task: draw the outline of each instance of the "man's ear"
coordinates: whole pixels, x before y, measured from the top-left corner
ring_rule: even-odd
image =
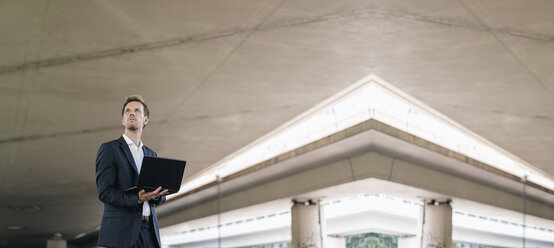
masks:
[[[145,117],[144,122],[144,126],[146,126],[148,124],[149,120],[149,118],[147,117]]]
[[[121,122],[124,127],[125,125],[125,120],[123,115],[122,120]]]

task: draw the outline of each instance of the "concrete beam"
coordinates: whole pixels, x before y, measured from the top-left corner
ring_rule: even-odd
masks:
[[[404,185],[421,189],[421,195],[429,191],[455,198],[459,198],[486,204],[519,212],[525,211],[522,203],[526,201],[526,213],[539,217],[554,220],[554,207],[488,186],[431,169],[393,157],[374,152],[368,152],[363,154],[346,158],[341,160],[251,187],[220,197],[221,213],[274,200],[287,198],[291,199],[297,196],[320,190],[325,197],[332,197],[334,192],[325,192],[325,189],[340,185],[372,179],[379,179],[395,183],[400,186]],[[160,225],[164,227],[199,218],[217,214],[217,199],[212,199],[173,212],[160,217]],[[380,192],[388,189],[382,188],[358,188],[350,188],[350,193]],[[429,195],[430,199],[436,195]]]

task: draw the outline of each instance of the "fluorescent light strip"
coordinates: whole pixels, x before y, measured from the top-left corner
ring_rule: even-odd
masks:
[[[524,178],[554,191],[554,179],[549,175],[543,172],[513,155],[503,150],[391,85],[376,76],[371,74],[266,135],[188,179],[181,188],[180,192],[170,197],[174,197],[212,182],[218,177],[224,177],[263,161],[276,156],[370,119],[375,119],[417,136],[495,167],[518,177]]]

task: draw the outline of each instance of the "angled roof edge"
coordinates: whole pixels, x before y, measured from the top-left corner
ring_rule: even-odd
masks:
[[[482,144],[490,152],[496,152],[506,158],[499,158],[505,161],[509,158],[509,163],[516,167],[520,173],[513,173],[499,165],[485,161],[470,154],[463,155],[485,165],[486,171],[495,168],[496,172],[514,180],[523,180],[537,188],[547,192],[553,193],[554,187],[554,177],[544,172],[480,136],[418,100],[373,74],[370,74],[304,112],[246,146],[240,149],[187,179],[183,185],[181,192],[170,197],[171,198],[189,194],[214,185],[219,179],[228,180],[244,174],[251,167],[259,168],[261,164],[270,159],[277,158],[291,150],[295,150],[323,137],[330,136],[339,131],[353,126],[368,120],[375,119],[382,123],[391,124],[379,119],[375,112],[376,107],[369,105],[375,111],[361,114],[364,116],[354,122],[340,128],[336,127],[332,130],[325,130],[329,133],[321,133],[305,140],[301,143],[295,142],[296,146],[288,147],[288,150],[274,151],[274,154],[268,153],[257,158],[243,159],[238,157],[245,157],[248,152],[252,156],[258,156],[263,146],[272,147],[267,143],[282,134],[301,125],[308,120],[332,108],[344,100],[367,87],[376,87],[382,90],[408,105],[412,106],[449,127]],[[419,136],[410,132],[409,128],[396,127],[412,135]],[[426,140],[431,143],[437,143],[430,140]],[[240,163],[235,161],[242,159]],[[341,126],[335,122],[336,126]],[[424,141],[426,137],[421,137]],[[454,150],[447,147],[445,149]],[[531,175],[528,180],[527,175]],[[454,151],[460,153],[464,152]]]

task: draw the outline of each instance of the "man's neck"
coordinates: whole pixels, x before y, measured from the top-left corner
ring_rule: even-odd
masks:
[[[140,141],[142,133],[142,132],[143,131],[139,130],[134,131],[127,129],[126,128],[124,134],[134,142],[137,147],[140,145]]]

